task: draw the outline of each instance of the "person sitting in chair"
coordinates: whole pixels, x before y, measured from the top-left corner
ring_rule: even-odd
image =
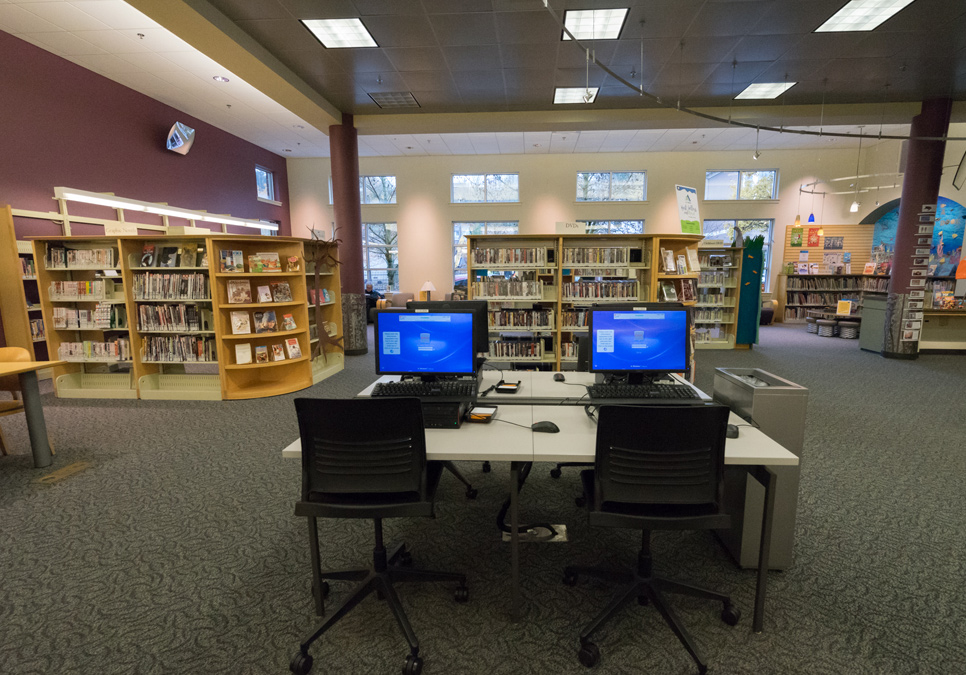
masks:
[[[373,284],[371,282],[366,284],[365,288],[366,310],[367,322],[372,323],[371,310],[375,308],[378,300],[384,298],[384,295],[373,288]]]

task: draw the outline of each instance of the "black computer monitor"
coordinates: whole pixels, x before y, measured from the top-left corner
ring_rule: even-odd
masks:
[[[376,373],[382,375],[410,375],[419,376],[423,379],[434,379],[440,376],[462,376],[476,374],[473,332],[474,320],[472,312],[463,310],[450,310],[443,312],[375,312]]]
[[[406,309],[421,311],[448,311],[452,310],[471,311],[473,315],[474,349],[476,353],[489,353],[488,312],[488,303],[484,300],[448,300],[444,301],[409,301]]]
[[[595,306],[591,308],[589,320],[590,348],[589,371],[594,372],[627,375],[630,381],[642,381],[645,376],[658,376],[674,372],[689,374],[691,357],[689,308],[679,305],[659,305],[652,303],[629,304],[617,307]]]

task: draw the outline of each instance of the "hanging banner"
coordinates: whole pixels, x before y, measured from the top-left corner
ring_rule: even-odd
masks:
[[[676,185],[676,192],[682,233],[693,234],[702,234],[698,206],[697,192],[695,188]]]

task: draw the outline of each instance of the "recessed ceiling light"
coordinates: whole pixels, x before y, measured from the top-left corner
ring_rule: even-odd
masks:
[[[229,82],[229,78],[223,76],[217,75],[212,77],[212,79],[218,82],[222,82],[225,83]]]
[[[774,99],[796,84],[796,82],[782,82],[778,83],[756,83],[750,85],[735,97],[737,99]]]
[[[347,19],[314,19],[301,21],[326,48],[378,47],[378,46],[360,19],[355,18]]]
[[[564,14],[564,26],[579,40],[585,40],[618,39],[629,8],[619,8],[617,9],[585,10],[567,10]],[[566,33],[562,31],[562,41],[571,39]]]
[[[381,108],[409,108],[420,107],[418,103],[411,92],[375,92],[368,94],[373,101]]]
[[[815,30],[815,32],[848,32],[871,31],[913,2],[913,0],[851,0],[824,23]]]
[[[559,88],[555,89],[553,104],[576,104],[593,103],[600,89],[596,87],[584,88],[586,87],[566,88]]]

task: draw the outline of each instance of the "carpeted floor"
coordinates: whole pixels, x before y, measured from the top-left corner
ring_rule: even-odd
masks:
[[[279,450],[297,436],[292,395],[254,401],[190,402],[63,400],[44,396],[49,432],[58,452],[54,468],[83,461],[89,468],[52,486],[39,484],[28,454],[0,458],[0,673],[283,674],[299,642],[317,623],[311,605],[305,523],[291,514],[300,486],[298,462],[282,459]],[[730,592],[745,614],[735,629],[720,622],[717,605],[676,597],[672,604],[707,653],[712,673],[953,673],[966,668],[966,489],[966,455],[961,432],[966,414],[966,358],[930,355],[914,361],[892,361],[859,350],[856,341],[819,338],[798,325],[764,328],[753,351],[698,352],[697,385],[710,392],[715,367],[757,366],[810,388],[794,566],[770,577],[765,634],[750,631],[754,573],[739,570],[707,533],[657,533],[654,542],[656,568],[670,576]],[[410,542],[418,566],[468,573],[471,602],[457,605],[448,586],[401,585],[400,595],[422,644],[426,674],[582,673],[576,654],[578,630],[608,599],[613,588],[589,581],[570,588],[560,583],[562,567],[570,562],[632,565],[639,541],[635,533],[588,528],[585,514],[574,506],[577,471],[552,481],[545,466],[536,467],[521,498],[526,519],[567,523],[571,543],[529,545],[522,552],[526,617],[520,624],[508,622],[509,554],[493,523],[509,479],[506,465],[484,475],[477,464],[461,465],[480,492],[477,501],[467,501],[458,482],[444,475],[435,519],[388,521],[386,539]],[[385,605],[370,598],[313,648],[317,674],[399,673],[407,650]],[[693,673],[693,663],[652,607],[631,606],[598,636],[603,657],[596,673]],[[365,565],[371,554],[371,525],[331,521],[323,527],[324,555],[333,566]],[[371,354],[348,359],[346,371],[298,395],[316,397],[350,397],[374,379]],[[1,421],[11,443],[26,454],[28,442],[22,415]],[[331,599],[338,600],[349,586],[336,582]]]

